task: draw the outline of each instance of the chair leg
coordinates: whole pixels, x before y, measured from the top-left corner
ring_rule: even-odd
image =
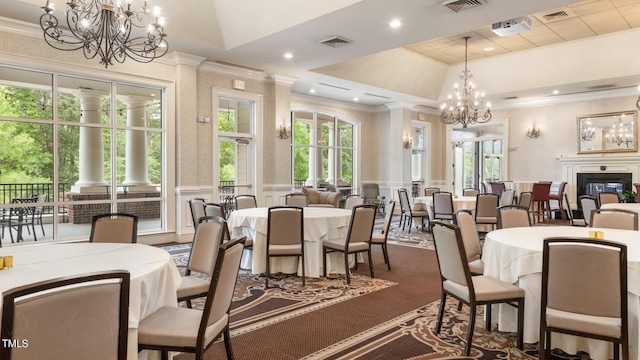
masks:
[[[327,277],[326,257],[327,255],[326,250],[327,249],[323,247],[323,277]]]
[[[302,264],[302,278],[303,286],[306,286],[306,282],[305,267],[304,255],[303,253],[300,257]]]
[[[470,304],[470,315],[467,334],[465,350],[465,356],[470,356],[470,354],[472,343],[473,334],[474,330],[476,313],[476,305],[474,304]]]
[[[391,270],[390,265],[389,257],[388,256],[387,247],[386,243],[384,243],[382,244],[383,256],[385,260],[386,265],[387,264],[389,272]]]
[[[346,278],[347,284],[350,284],[350,272],[348,256],[349,255],[345,250],[344,255],[344,262]],[[356,267],[357,265],[357,257],[356,259]]]
[[[192,304],[190,299],[186,300],[187,309],[188,308],[192,308]]]
[[[368,255],[368,259],[369,263],[370,271],[371,278],[374,278],[374,273],[372,259],[371,250],[369,247]]]
[[[267,257],[265,267],[265,289],[266,291],[269,287],[270,268],[270,259],[267,253]]]
[[[491,326],[492,316],[491,312],[492,308],[492,304],[487,304],[486,307],[486,329],[487,331],[491,331]]]
[[[227,358],[230,360],[234,359],[231,345],[230,340],[230,335],[229,328],[228,325],[223,334],[224,339],[226,354],[227,354]]]
[[[446,293],[443,291],[441,295],[441,299],[438,313],[437,318],[437,320],[435,332],[438,335],[441,329],[443,317],[444,312],[446,303]]]
[[[409,233],[411,232],[411,228],[413,224],[413,218],[410,216],[408,216],[407,219],[409,225],[408,228],[409,229],[408,232]]]
[[[168,360],[168,351],[162,351],[161,354],[161,359],[164,360]]]
[[[524,312],[525,302],[524,298],[523,298],[518,301],[518,327],[517,344],[519,349],[523,351],[524,345],[523,337],[524,323]]]

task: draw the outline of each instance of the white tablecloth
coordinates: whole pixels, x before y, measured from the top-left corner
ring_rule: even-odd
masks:
[[[322,242],[326,240],[338,239],[345,241],[352,211],[338,208],[304,207],[305,268],[306,276],[311,277],[319,277],[323,275],[322,262]],[[242,267],[251,269],[252,273],[263,273],[266,269],[266,240],[268,225],[268,208],[255,208],[233,211],[227,220],[232,236],[245,235],[254,240],[253,251],[249,256],[244,258]],[[276,257],[271,259],[271,272],[296,273],[302,275],[301,267],[296,268],[298,261],[295,257]],[[336,253],[331,253],[327,258],[327,273],[345,273],[343,255]]]
[[[180,273],[170,255],[163,249],[141,244],[93,243],[75,243],[61,244],[47,243],[49,244],[26,245],[0,248],[0,256],[14,255],[14,268],[0,271],[0,292],[23,285],[60,277],[75,276],[87,273],[121,269],[131,272],[130,293],[128,355],[129,360],[138,359],[137,338],[137,328],[140,321],[163,306],[177,306],[176,291],[181,281]]]
[[[588,237],[588,232],[595,230],[604,231],[604,239],[628,244],[628,299],[629,331],[631,359],[638,359],[638,348],[640,341],[640,232],[636,231],[562,226],[557,227],[535,226],[535,227],[502,229],[488,233],[485,240],[482,257],[485,264],[485,274],[517,285],[525,290],[525,304],[524,341],[528,343],[536,343],[539,337],[539,325],[543,238],[558,236]],[[580,350],[588,351],[592,359],[600,360],[609,359],[610,343],[554,333],[552,339],[552,347],[563,349],[566,353],[574,354]],[[500,311],[494,313],[494,322],[498,322],[501,331],[515,331],[517,322],[515,310],[509,306],[501,306]]]
[[[454,213],[461,209],[466,209],[470,210],[475,211],[476,197],[474,196],[460,196],[456,198],[454,196],[453,201]],[[430,219],[433,219],[433,198],[431,195],[426,197],[418,197],[414,198],[414,203],[424,203],[427,210],[429,214]]]

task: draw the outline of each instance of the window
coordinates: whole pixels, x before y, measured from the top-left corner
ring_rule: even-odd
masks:
[[[41,233],[37,227],[30,233],[23,229],[13,228],[14,235],[20,230],[26,241],[32,239],[35,229],[39,231],[37,240],[88,238],[93,215],[110,212],[125,212],[138,215],[140,232],[159,230],[164,228],[160,210],[164,202],[163,188],[164,170],[163,158],[164,140],[164,128],[162,107],[163,89],[6,67],[0,67],[0,136],[3,140],[0,146],[0,208],[6,212],[22,199],[39,199],[43,202],[40,220],[43,224]]]
[[[354,183],[354,161],[356,154],[354,144],[355,128],[354,124],[344,119],[326,113],[297,111],[292,113],[293,125],[292,147],[293,185],[297,187],[305,186],[319,188],[334,186],[348,195]]]

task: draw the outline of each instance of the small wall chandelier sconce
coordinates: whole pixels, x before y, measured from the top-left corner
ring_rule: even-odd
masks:
[[[284,118],[282,122],[280,125],[279,129],[279,133],[278,135],[280,139],[289,139],[292,135],[291,128],[286,126]]]
[[[412,145],[412,140],[410,136],[411,135],[406,135],[403,141],[403,145],[405,149],[411,149]]]
[[[533,126],[529,126],[527,132],[527,136],[530,138],[538,138],[540,135],[540,130],[538,126],[534,122]]]

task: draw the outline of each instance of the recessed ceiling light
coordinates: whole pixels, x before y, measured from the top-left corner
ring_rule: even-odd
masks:
[[[359,100],[359,98],[358,97],[354,97],[353,100],[354,102],[358,102]]]
[[[555,94],[559,94],[559,91],[557,90],[553,90],[553,92],[551,93]]]
[[[289,52],[288,52],[284,54],[284,57],[287,59],[289,59],[293,58],[293,54]]]
[[[310,89],[309,91],[310,93],[314,93],[317,91],[314,89]]]
[[[389,24],[390,27],[393,28],[398,28],[402,26],[402,22],[398,19],[393,19]]]
[[[483,51],[488,52],[494,51],[496,49],[493,47],[487,47],[483,49]]]

